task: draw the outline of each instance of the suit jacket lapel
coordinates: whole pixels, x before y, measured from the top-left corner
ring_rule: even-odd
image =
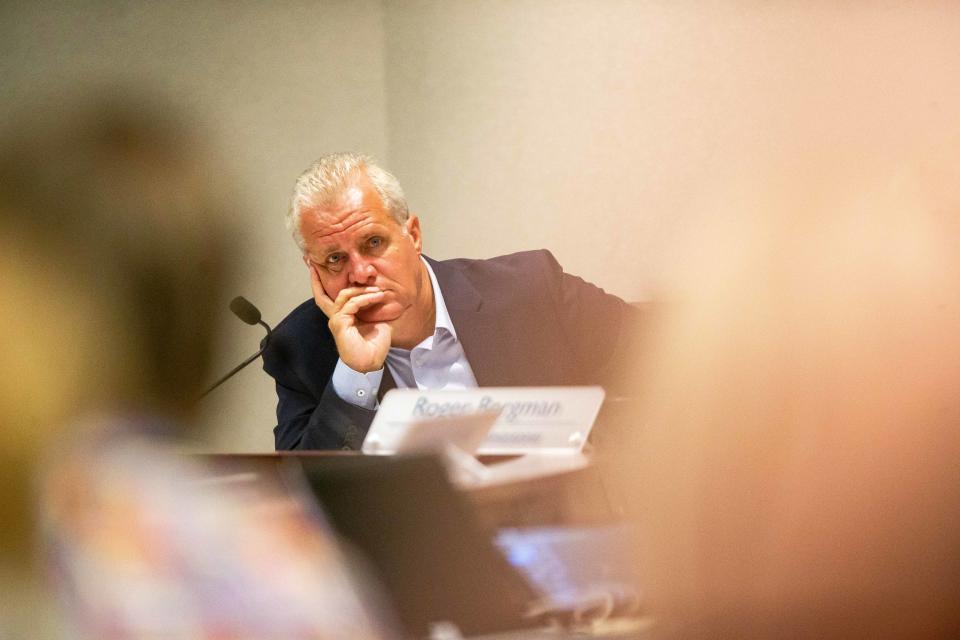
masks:
[[[383,375],[377,395],[378,401],[382,402],[384,395],[390,390],[396,388],[396,384],[389,369],[385,363]]]
[[[485,309],[484,300],[474,284],[456,265],[449,262],[440,262],[427,258],[441,288],[445,304],[474,375],[479,386],[492,386],[504,377],[503,369],[504,365],[500,356],[503,352],[503,332],[510,329],[497,324],[497,320],[487,304]]]

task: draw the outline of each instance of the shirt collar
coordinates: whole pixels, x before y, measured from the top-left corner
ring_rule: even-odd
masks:
[[[443,328],[451,334],[456,341],[457,339],[456,331],[446,307],[443,296],[433,271],[429,263],[421,256],[423,262],[430,277],[432,288],[434,294],[435,314],[435,324],[434,331],[412,349],[425,348],[432,349],[439,329]],[[408,350],[397,347],[390,347],[389,354],[407,357],[412,350]]]
[[[437,330],[441,328],[445,329],[457,340],[457,334],[444,301],[443,295],[432,268],[428,262],[421,255],[420,259],[426,267],[428,273],[431,281],[435,305],[435,335]]]

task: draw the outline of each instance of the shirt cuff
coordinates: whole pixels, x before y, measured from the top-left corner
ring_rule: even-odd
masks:
[[[345,364],[342,360],[338,360],[331,379],[334,390],[339,397],[346,402],[367,409],[377,409],[377,394],[383,375],[383,368],[373,372],[365,373],[357,372]]]

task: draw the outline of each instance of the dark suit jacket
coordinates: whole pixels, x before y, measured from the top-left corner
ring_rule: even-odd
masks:
[[[429,262],[434,271],[454,326],[479,386],[547,386],[603,383],[633,322],[634,309],[616,297],[579,278],[565,273],[550,252],[541,249],[484,260],[459,259]],[[339,399],[330,381],[339,356],[325,316],[311,299],[298,306],[277,326],[263,357],[265,371],[276,380],[278,400],[275,442],[277,449],[358,449],[375,414]],[[387,371],[379,393],[394,385]]]

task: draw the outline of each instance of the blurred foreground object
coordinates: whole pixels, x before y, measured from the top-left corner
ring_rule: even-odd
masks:
[[[116,94],[91,102],[58,95],[62,110],[15,123],[0,153],[0,319],[7,341],[0,381],[4,518],[0,636],[33,638],[62,633],[83,638],[378,637],[336,547],[315,517],[289,500],[266,505],[226,486],[203,484],[204,469],[174,453],[194,425],[194,404],[206,376],[215,324],[229,270],[227,248],[233,245],[225,194],[238,198],[215,183],[224,172],[205,156],[197,137],[158,102]],[[67,614],[61,630],[51,629],[50,602],[38,584],[33,552],[33,478],[43,477],[38,511],[62,609]]]
[[[960,392],[960,202],[955,161],[943,171],[923,173],[926,166],[877,176],[872,186],[832,182],[827,169],[812,167],[798,190],[778,192],[754,211],[720,212],[704,230],[662,298],[663,311],[651,336],[637,436],[624,453],[632,462],[633,515],[641,521],[649,599],[662,637],[695,638],[858,637],[911,638],[960,636]]]
[[[75,449],[69,459],[48,473],[44,496],[44,521],[47,545],[72,632],[89,638],[377,638],[383,635],[371,621],[372,591],[365,603],[331,534],[322,530],[305,497],[251,473],[234,476],[214,475],[195,459],[170,453],[150,438],[112,435],[101,442],[91,440],[82,452]],[[152,425],[124,423],[124,430]],[[89,432],[98,425],[80,425]]]

